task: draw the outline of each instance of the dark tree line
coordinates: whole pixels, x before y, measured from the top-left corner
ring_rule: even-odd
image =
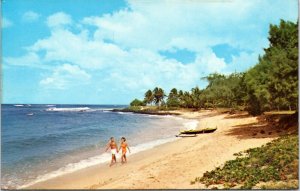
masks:
[[[270,43],[269,48],[266,47],[264,55],[260,56],[256,65],[245,72],[226,75],[215,73],[203,78],[209,83],[205,89],[201,89],[197,87],[193,88],[189,91],[178,90],[174,87],[167,96],[162,88],[157,87],[153,90],[149,90],[145,93],[145,97],[143,101],[137,99],[130,103],[132,106],[152,104],[172,108],[191,108],[200,109],[221,107],[234,108],[238,107],[247,110],[250,114],[257,115],[265,111],[289,109],[290,110],[298,110],[298,23],[281,20],[280,25],[270,25],[269,34],[268,38]]]

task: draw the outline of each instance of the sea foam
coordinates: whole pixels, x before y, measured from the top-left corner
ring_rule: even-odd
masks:
[[[89,107],[85,107],[69,108],[62,108],[50,107],[52,108],[47,108],[46,111],[53,111],[68,112],[75,112],[82,111],[86,111],[90,109]]]

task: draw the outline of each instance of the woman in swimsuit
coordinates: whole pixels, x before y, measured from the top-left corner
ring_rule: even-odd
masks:
[[[118,153],[118,148],[116,142],[114,141],[114,137],[111,137],[110,140],[107,145],[106,151],[110,148],[111,150],[112,158],[110,166],[111,166],[116,163],[116,153]]]
[[[121,138],[121,142],[119,150],[123,149],[122,150],[122,154],[121,161],[122,164],[127,162],[126,155],[127,149],[127,147],[130,154],[130,150],[128,144],[126,143],[126,139],[127,138],[123,137]]]

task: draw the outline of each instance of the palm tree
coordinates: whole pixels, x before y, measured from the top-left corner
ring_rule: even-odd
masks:
[[[183,91],[181,90],[179,90],[178,95],[179,103],[182,108],[184,105]]]
[[[191,91],[191,95],[193,102],[193,106],[198,109],[201,107],[201,96],[200,98],[202,91],[196,86],[194,89],[193,87]]]
[[[145,94],[144,102],[148,104],[152,104],[152,103],[154,100],[154,96],[151,90],[148,90]]]
[[[167,106],[170,107],[178,107],[179,105],[179,98],[178,93],[176,88],[173,88],[170,92],[168,96],[167,102]]]
[[[154,101],[156,105],[160,105],[160,104],[163,100],[165,95],[164,90],[162,88],[156,87],[155,89],[154,87],[153,94],[152,92],[154,99]]]
[[[183,94],[183,99],[182,97],[183,101],[184,107],[189,108],[191,108],[193,106],[193,102],[191,94],[187,91],[186,90]]]
[[[171,88],[170,95],[172,94],[172,96],[176,97],[178,94],[178,92],[176,88],[173,88],[172,90]]]

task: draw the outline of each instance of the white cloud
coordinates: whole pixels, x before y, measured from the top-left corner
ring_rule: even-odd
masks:
[[[109,86],[117,89],[123,93],[134,92],[143,92],[139,95],[141,95],[148,89],[152,89],[156,86],[162,87],[167,91],[174,87],[182,89],[187,90],[196,85],[199,81],[201,73],[198,71],[202,69],[193,64],[185,65],[175,60],[165,59],[159,55],[150,51],[139,49],[134,49],[128,52],[127,52],[125,57],[121,59],[124,62],[116,63],[109,70],[109,74],[103,77],[103,79],[99,85],[107,86],[104,84],[109,84]],[[105,89],[104,87],[101,89]]]
[[[144,48],[157,50],[158,49],[167,49],[173,46],[181,46],[177,48],[189,48],[198,49],[192,44],[199,42],[202,47],[209,46],[213,43],[215,44],[226,41],[230,41],[232,32],[227,25],[229,23],[234,27],[235,25],[242,24],[244,18],[248,16],[250,7],[254,7],[254,3],[249,3],[242,1],[232,1],[235,3],[202,3],[198,2],[184,3],[181,1],[169,2],[171,1],[129,1],[130,9],[125,9],[110,15],[106,15],[102,17],[92,17],[83,19],[83,23],[93,25],[99,27],[94,36],[98,40],[105,38],[111,39],[121,46],[126,47]],[[234,28],[236,34],[242,32],[239,28]],[[188,43],[193,39],[197,39],[195,43]],[[222,34],[221,38],[216,38],[217,34]],[[180,38],[182,43],[176,43]]]
[[[34,22],[38,20],[40,16],[41,15],[33,11],[28,11],[24,13],[22,17],[22,20],[25,22]]]
[[[41,59],[39,55],[35,52],[29,51],[26,55],[19,57],[5,57],[3,58],[3,62],[5,66],[10,66],[8,65],[16,66],[20,67],[21,66],[29,67],[43,69],[51,69],[51,67],[52,66],[43,64]]]
[[[263,33],[270,23],[278,22],[280,18],[287,18],[296,20],[297,9],[297,5],[296,1],[288,3],[281,1],[258,1],[260,0],[246,1],[240,0],[215,2],[205,1],[190,1],[186,2],[177,0],[173,1],[164,0],[158,1],[143,1],[129,0],[130,9],[124,9],[117,12],[100,17],[87,17],[82,20],[83,24],[93,25],[99,27],[94,36],[95,40],[110,39],[122,47],[129,48],[144,48],[154,50],[171,49],[172,47],[193,49],[195,51],[201,51],[202,47],[208,47],[217,44],[224,43],[228,43],[235,47],[242,47],[245,49],[261,49],[265,44],[260,40],[265,37],[266,33]],[[287,7],[291,8],[289,12],[285,11],[281,7]],[[270,7],[276,7],[276,12],[272,12]],[[292,9],[293,4],[296,6]],[[256,31],[251,33],[249,31]]]
[[[117,62],[121,62],[121,59],[125,56],[125,52],[117,46],[112,44],[109,44],[102,42],[89,41],[87,31],[83,31],[77,35],[73,33],[68,30],[62,29],[57,29],[59,30],[54,30],[49,38],[43,39],[38,41],[32,46],[27,49],[35,52],[45,52],[44,61],[47,63],[63,61],[67,61],[71,63],[76,64],[83,68],[96,69],[101,69],[110,67],[113,64]]]
[[[207,75],[211,73],[220,72],[222,73],[226,67],[227,66],[223,58],[218,58],[212,51],[206,50],[202,55],[198,55],[195,62],[195,63],[201,72],[201,70],[203,71],[203,75]]]
[[[64,65],[58,67],[54,69],[52,75],[45,78],[40,81],[40,85],[44,88],[49,89],[60,89],[62,90],[70,88],[75,86],[79,86],[84,84],[88,84],[90,81],[91,76],[83,70],[76,66],[68,64],[62,64]]]
[[[185,2],[177,0],[171,1],[139,1],[133,0],[128,2],[129,8],[101,16],[85,17],[79,22],[73,22],[71,16],[61,12],[53,14],[47,18],[47,24],[50,28],[51,35],[37,41],[31,46],[27,48],[28,53],[23,57],[7,59],[8,63],[15,65],[37,66],[42,65],[49,67],[50,73],[39,82],[41,86],[54,89],[66,89],[74,86],[87,85],[91,88],[110,91],[114,89],[127,95],[143,95],[139,93],[159,85],[167,91],[174,87],[185,90],[189,90],[200,83],[200,87],[205,88],[199,79],[213,72],[231,73],[236,69],[238,71],[245,70],[256,63],[258,55],[267,44],[267,33],[269,24],[276,22],[281,18],[295,19],[297,15],[297,10],[288,5],[294,14],[283,11],[286,3],[279,1],[260,1],[256,0],[250,1],[235,0],[224,3],[205,3],[201,1],[191,1]],[[173,50],[176,49],[185,49],[195,52],[196,58],[194,62],[186,65],[174,59],[168,59],[158,54],[160,50]],[[232,63],[226,63],[223,58],[218,58],[212,50],[212,46],[225,43],[244,52],[240,52],[239,56],[233,56]],[[270,11],[269,7],[274,5],[278,7],[275,12]],[[77,25],[76,32],[71,29]]]
[[[248,69],[255,64],[258,63],[258,54],[253,52],[252,53],[242,52],[237,56],[233,56],[231,63],[228,64],[225,71],[223,72],[228,73],[232,73],[233,71],[240,72],[246,71]]]
[[[49,27],[52,28],[57,27],[61,27],[66,25],[70,25],[72,23],[72,19],[71,16],[63,12],[60,12],[56,13],[48,17],[46,22]]]
[[[13,26],[13,22],[8,19],[4,17],[2,17],[2,28],[7,28]]]

